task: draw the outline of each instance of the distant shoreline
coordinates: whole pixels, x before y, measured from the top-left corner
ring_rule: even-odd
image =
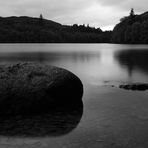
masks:
[[[49,20],[45,19],[41,16],[38,18],[29,17],[25,16],[15,17],[16,16],[8,17],[0,17],[0,43],[55,43],[81,43],[79,44],[85,43],[90,44],[94,43],[123,44],[148,44],[148,12],[146,12],[140,15],[135,15],[133,11],[129,16],[121,18],[119,25],[118,23],[113,30],[114,31],[103,31],[99,28],[91,27],[88,25],[82,24],[84,25],[73,24],[75,25],[63,25],[59,23]]]

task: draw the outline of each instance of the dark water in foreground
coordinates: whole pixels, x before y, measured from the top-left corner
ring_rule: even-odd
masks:
[[[60,115],[58,112],[54,117],[49,117],[53,119],[51,127],[49,121],[45,120],[47,128],[48,128],[50,133],[45,137],[24,137],[26,138],[12,136],[8,138],[7,136],[1,135],[0,142],[0,146],[15,147],[41,147],[45,148],[49,147],[56,148],[90,148],[107,148],[134,147],[138,148],[141,147],[148,148],[147,138],[148,139],[148,91],[138,92],[122,90],[117,87],[111,87],[111,85],[117,86],[124,83],[133,83],[137,82],[144,83],[148,83],[148,45],[126,45],[104,44],[12,44],[2,44],[0,47],[0,64],[11,63],[16,63],[22,61],[38,62],[61,67],[69,70],[76,74],[82,81],[84,85],[83,106],[82,110],[79,112]],[[34,126],[40,120],[35,118],[35,123],[31,123],[29,126],[25,126],[24,130],[30,126]],[[42,129],[37,128],[38,133],[43,130],[41,129],[47,130],[42,123]],[[23,124],[19,119],[17,125]],[[26,119],[23,123],[27,123],[28,119]],[[40,128],[40,124],[36,126]]]

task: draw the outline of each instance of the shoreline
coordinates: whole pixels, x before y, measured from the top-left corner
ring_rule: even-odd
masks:
[[[84,102],[84,112],[81,121],[77,127],[70,133],[64,136],[56,137],[52,138],[48,137],[25,138],[11,137],[0,137],[0,147],[6,145],[10,148],[17,147],[17,148],[22,147],[24,148],[29,147],[34,147],[36,146],[40,148],[54,147],[55,148],[65,147],[72,148],[77,147],[75,148],[82,147],[88,148],[90,147],[95,148],[99,146],[104,148],[106,147],[110,148],[119,147],[124,148],[124,147],[128,148],[133,147],[143,146],[143,147],[147,145],[147,138],[148,138],[147,134],[148,126],[147,128],[148,120],[148,110],[147,108],[148,102],[147,98],[148,92],[139,92],[123,90],[118,88],[105,88],[101,86],[97,87],[92,85],[87,88],[92,90],[90,94],[85,93],[83,98]]]

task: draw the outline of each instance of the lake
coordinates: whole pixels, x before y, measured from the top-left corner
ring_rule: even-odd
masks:
[[[0,64],[24,62],[38,62],[44,64],[53,65],[67,69],[77,75],[81,80],[84,86],[83,103],[83,111],[79,113],[79,116],[73,116],[74,126],[72,123],[67,125],[70,130],[58,135],[57,128],[55,134],[44,137],[8,137],[1,135],[0,140],[0,145],[10,147],[38,147],[45,148],[49,147],[56,148],[114,148],[148,148],[148,142],[148,91],[132,91],[120,89],[118,86],[121,84],[132,83],[148,83],[148,45],[131,45],[109,44],[0,44]],[[63,119],[57,118],[56,122],[62,122]],[[65,130],[65,127],[61,127],[60,130]],[[72,118],[67,118],[68,120]]]

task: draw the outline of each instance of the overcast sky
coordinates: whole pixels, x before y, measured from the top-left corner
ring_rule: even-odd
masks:
[[[0,16],[13,16],[11,15],[20,16],[32,16],[37,17],[42,13],[44,18],[59,22],[59,23],[64,24],[75,24],[73,23],[82,24],[90,24],[90,26],[99,27],[100,27],[104,30],[105,29],[111,29],[115,26],[114,25],[118,23],[120,18],[129,14],[131,8],[134,8],[136,14],[142,13],[146,11],[148,11],[148,0],[0,0]]]

